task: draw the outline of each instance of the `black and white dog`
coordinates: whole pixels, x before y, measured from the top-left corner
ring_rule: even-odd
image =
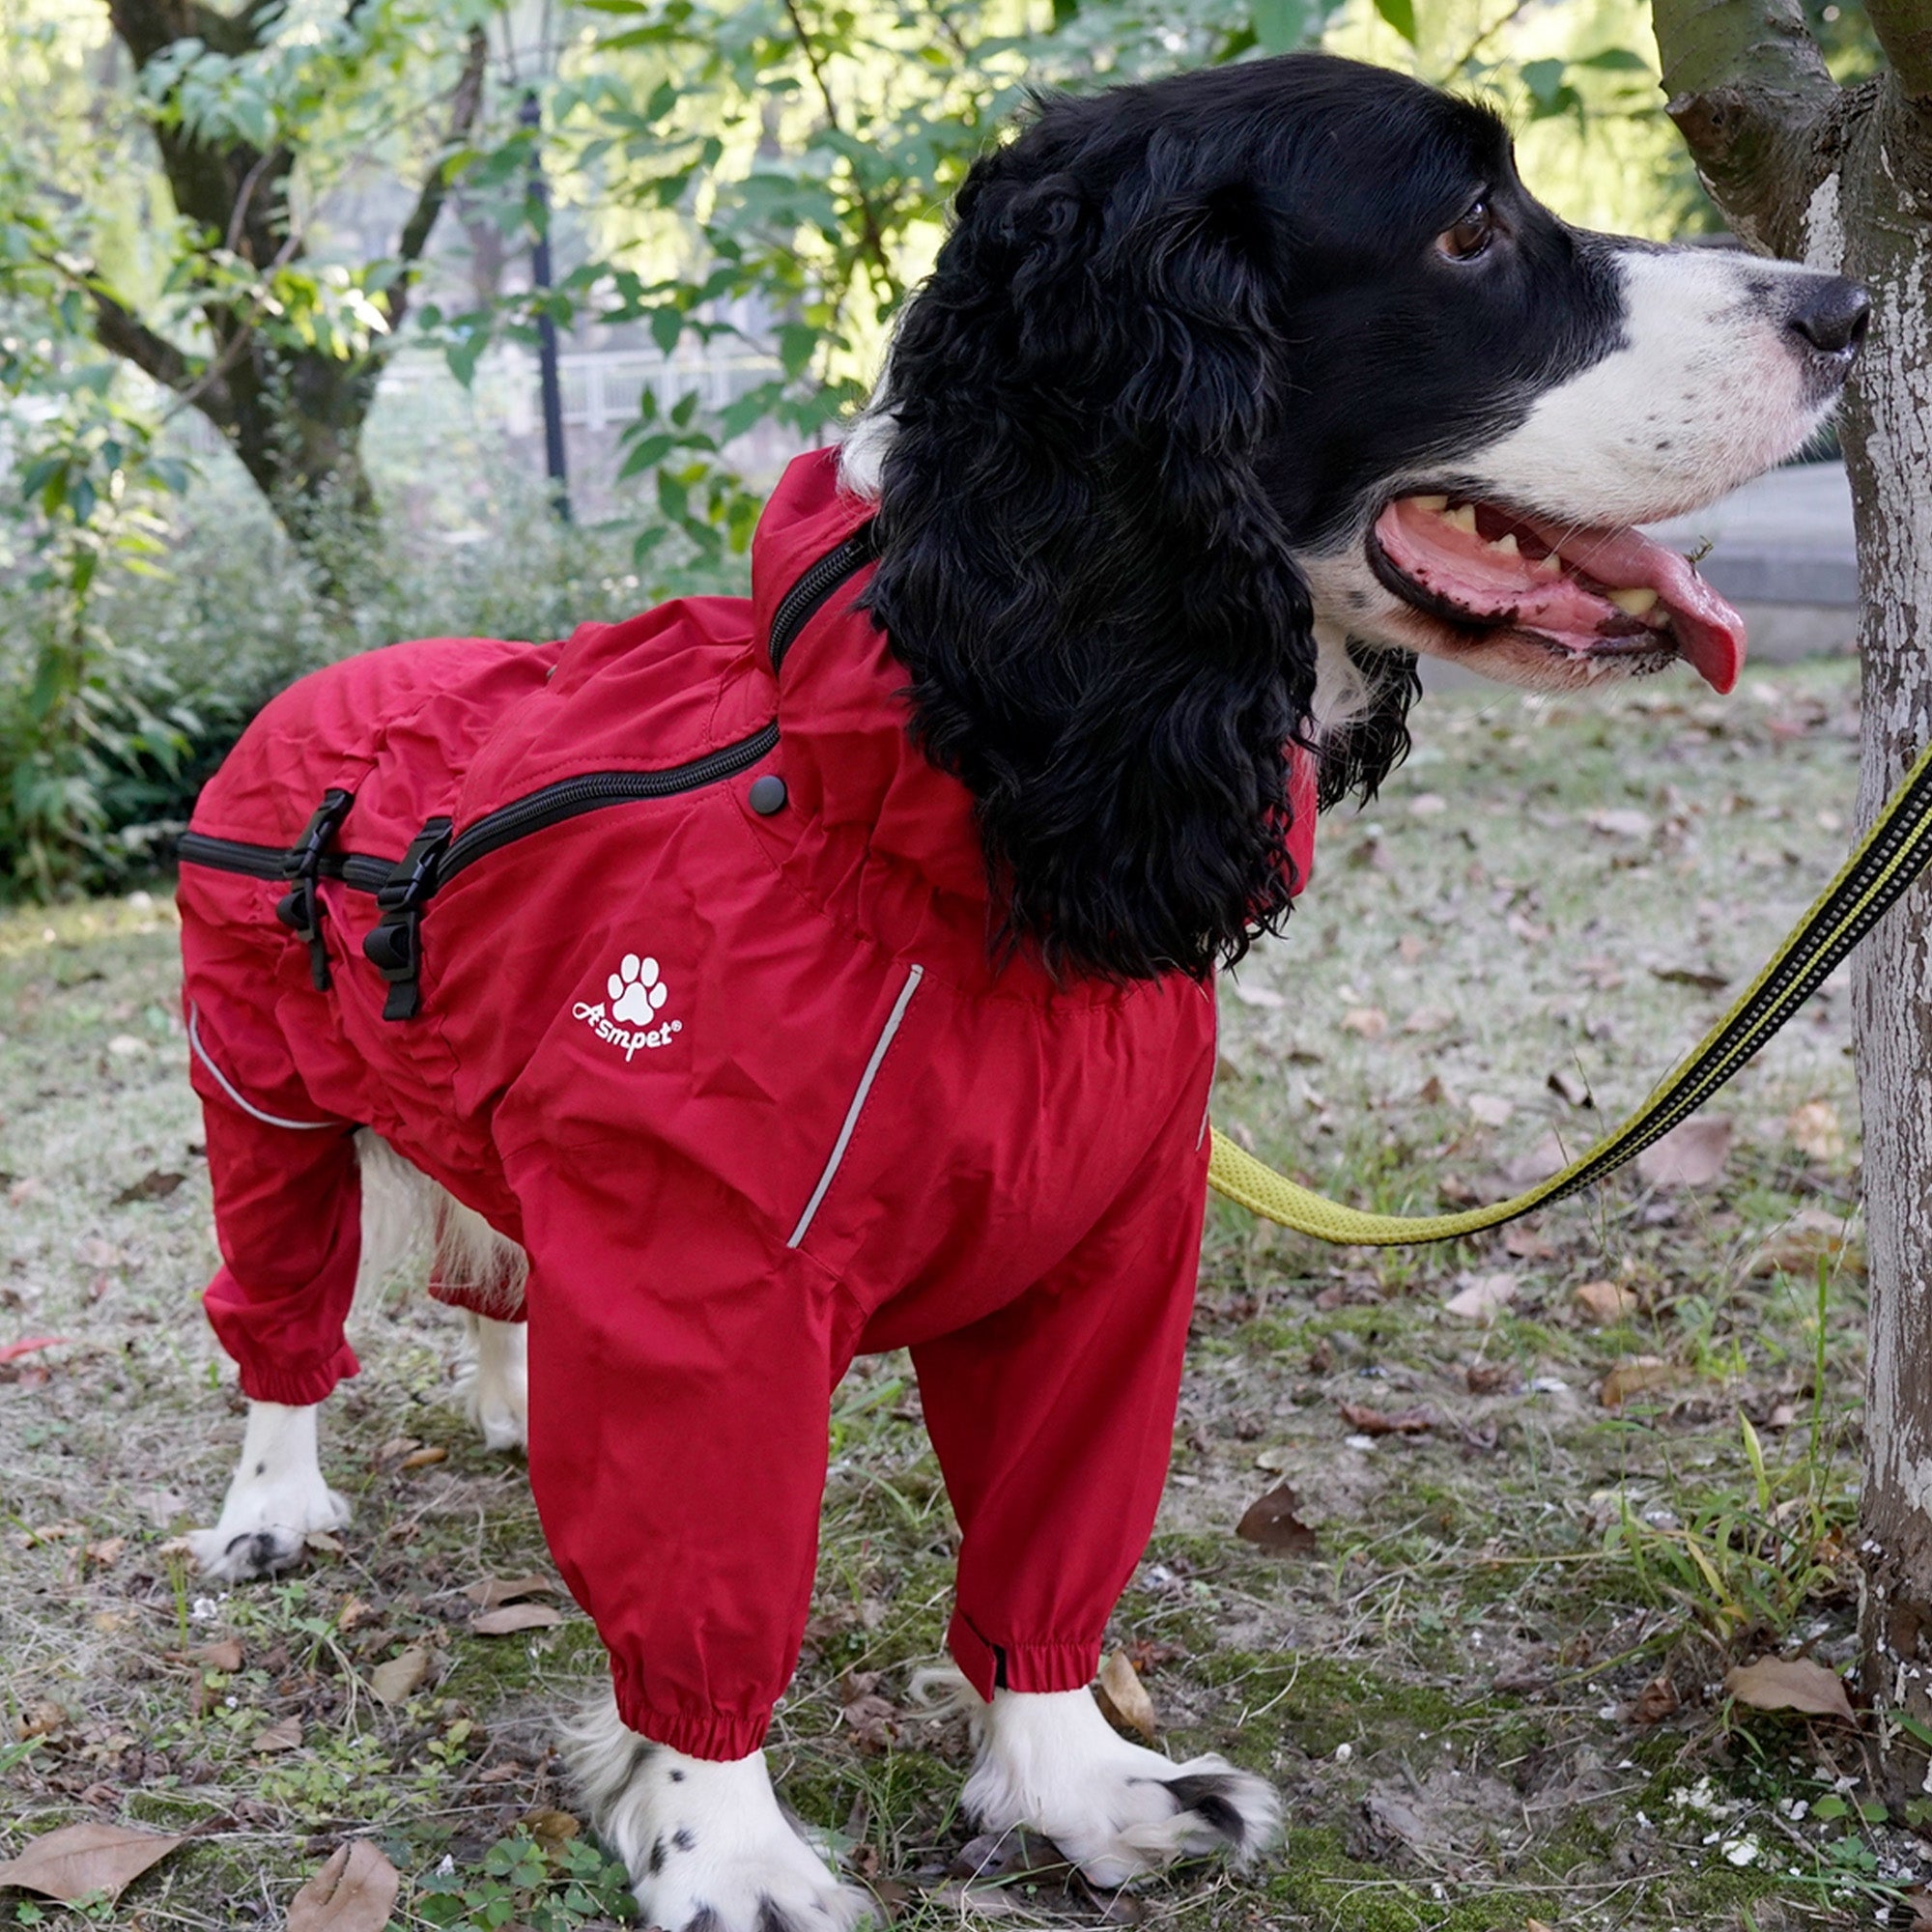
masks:
[[[846,485],[877,501],[880,561],[868,601],[908,670],[922,747],[970,788],[1009,938],[1071,976],[1206,975],[1287,917],[1278,816],[1296,745],[1318,757],[1323,804],[1371,791],[1404,752],[1418,652],[1534,689],[1574,690],[1686,661],[1719,691],[1734,682],[1744,643],[1736,617],[1684,563],[1632,527],[1699,507],[1799,448],[1830,411],[1865,330],[1867,299],[1843,278],[1706,249],[1670,249],[1574,230],[1537,203],[1517,178],[1506,129],[1489,113],[1388,72],[1323,57],[1296,55],[1042,104],[1026,128],[973,168],[934,272],[906,311],[878,397],[843,445]],[[640,1747],[606,1705],[578,1734],[579,1768],[601,1823],[630,1860],[647,1920],[707,1932],[770,1932],[850,1923],[865,1904],[809,1851],[773,1798],[761,1755],[725,1765]],[[1272,1832],[1277,1807],[1258,1778],[1225,1780],[1176,1816],[1175,1767],[1107,1730],[1088,1694],[1000,1691],[977,1713],[981,1748],[964,1801],[985,1822],[1046,1832],[1096,1881],[1115,1884],[1220,1844],[1245,1857]],[[196,1542],[206,1570],[232,1579],[275,1568],[346,1514],[317,1467],[314,1411],[258,1404],[219,1523]],[[517,1442],[525,1405],[518,1330],[482,1321],[475,1406],[493,1443]],[[469,1271],[514,1273],[515,1259],[451,1203],[440,1214],[449,1244],[472,1243]],[[1179,736],[1189,755],[1150,764],[1140,748]]]

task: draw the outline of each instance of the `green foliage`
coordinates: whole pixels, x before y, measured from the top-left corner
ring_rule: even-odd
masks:
[[[516,1925],[533,1932],[567,1932],[595,1920],[635,1920],[636,1910],[623,1866],[577,1838],[550,1844],[520,1833],[494,1844],[471,1868],[433,1872],[416,1883],[414,1913],[428,1925],[495,1928]]]

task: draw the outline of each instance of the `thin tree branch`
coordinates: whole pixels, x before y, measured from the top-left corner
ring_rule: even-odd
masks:
[[[90,281],[84,285],[95,309],[95,335],[103,347],[136,366],[157,384],[181,396],[187,393],[204,380],[204,370],[181,349],[147,325],[98,283]],[[200,405],[217,424],[225,421],[225,412],[209,407],[213,398],[205,396]]]
[[[1808,29],[1798,0],[1654,0],[1653,14],[1669,114],[1680,129],[1713,196],[1743,239],[1781,254],[1802,253],[1804,211],[1827,165],[1817,153],[1818,134],[1839,94]]]
[[[795,0],[784,0],[785,9],[798,43],[806,58],[819,92],[829,126],[843,138],[845,134],[825,72],[799,11]],[[863,184],[854,169],[854,188],[858,199],[867,252],[882,274],[891,280],[891,270],[880,223]]]
[[[1897,78],[1899,88],[1909,100],[1932,103],[1932,0],[1866,0],[1866,13],[1874,32]]]
[[[399,327],[410,301],[410,270],[420,259],[449,193],[451,154],[467,140],[480,113],[489,51],[487,35],[480,24],[469,29],[465,64],[452,97],[450,119],[443,151],[423,183],[415,205],[401,233],[396,253],[405,272],[382,294],[382,305],[392,331]]]
[[[1492,23],[1484,27],[1474,35],[1460,56],[1445,71],[1446,76],[1452,77],[1463,73],[1485,44],[1522,14],[1535,0],[1515,0],[1508,10]]]

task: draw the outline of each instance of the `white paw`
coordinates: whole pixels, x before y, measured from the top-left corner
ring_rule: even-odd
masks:
[[[567,1747],[574,1775],[602,1835],[618,1853],[630,1870],[642,1922],[671,1932],[848,1932],[873,1910],[866,1893],[838,1880],[782,1811],[771,1787],[762,1751],[727,1764],[696,1759],[655,1745],[625,1728],[606,1696],[569,1736]]]
[[[625,954],[618,971],[608,977],[607,991],[612,1003],[611,1015],[613,1019],[630,1024],[648,1026],[667,1001],[668,988],[661,980],[658,962],[655,958]]]
[[[985,1830],[1005,1832],[1024,1825],[1047,1837],[1095,1885],[1116,1887],[1157,1872],[1178,1860],[1226,1851],[1237,1864],[1245,1862],[1274,1839],[1280,1827],[1281,1799],[1269,1783],[1211,1754],[1180,1764],[1123,1739],[1109,1726],[1089,1692],[1023,1693],[999,1690],[981,1718],[980,1754],[963,1791],[964,1809]]]
[[[350,1504],[324,1483],[317,1457],[315,1408],[251,1402],[242,1457],[214,1527],[188,1532],[189,1548],[201,1573],[215,1580],[236,1583],[276,1576],[299,1561],[307,1534],[339,1529],[350,1521]]]
[[[464,1386],[465,1406],[470,1420],[480,1431],[487,1447],[494,1451],[526,1452],[528,1428],[527,1329],[526,1323],[501,1321],[471,1314],[468,1320],[476,1351],[475,1364]]]

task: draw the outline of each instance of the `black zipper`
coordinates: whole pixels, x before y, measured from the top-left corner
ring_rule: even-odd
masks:
[[[190,831],[181,834],[177,841],[177,857],[185,863],[270,881],[286,880],[288,848],[268,846],[213,837]],[[349,853],[325,853],[318,864],[318,875],[346,882],[354,890],[374,894],[394,868],[394,861],[371,855]]]
[[[431,897],[469,865],[516,840],[604,807],[665,798],[721,782],[765,758],[781,741],[776,718],[749,736],[675,767],[647,771],[591,773],[557,781],[483,815],[451,839],[446,818],[433,819],[401,860],[324,850],[307,852],[302,862],[316,876],[340,880],[353,890],[378,895],[384,916],[364,941],[364,951],[392,983],[384,1017],[413,1017],[420,960],[419,920]],[[767,649],[775,674],[797,637],[838,585],[875,557],[874,527],[870,521],[802,573],[774,612]],[[292,849],[186,833],[178,838],[177,855],[185,863],[270,881],[291,878]]]
[[[875,520],[869,520],[838,546],[807,569],[781,600],[774,614],[768,650],[775,675],[795,639],[836,586],[876,556]]]
[[[566,780],[528,794],[477,819],[452,841],[438,867],[435,881],[439,889],[475,861],[515,840],[594,810],[624,803],[664,798],[721,781],[756,763],[778,746],[780,726],[775,720],[747,738],[679,766],[656,771],[593,773]]]

